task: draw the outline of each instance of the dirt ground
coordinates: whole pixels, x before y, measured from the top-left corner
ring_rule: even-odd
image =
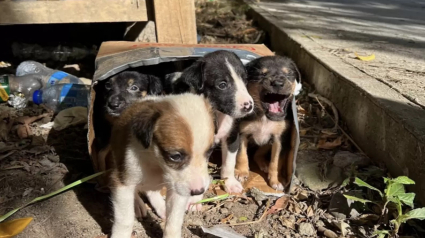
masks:
[[[203,212],[186,214],[183,229],[183,237],[216,237],[202,231],[202,227],[221,225],[245,237],[371,237],[377,225],[373,207],[362,206],[356,209],[357,215],[332,212],[331,208],[340,209],[334,205],[338,193],[352,192],[373,196],[368,192],[352,185],[342,186],[343,180],[354,174],[361,177],[373,185],[382,188],[382,176],[386,175],[385,168],[368,160],[345,134],[345,125],[332,111],[332,106],[324,101],[308,94],[315,91],[307,85],[303,85],[304,89],[297,102],[300,127],[301,141],[297,167],[297,176],[291,196],[276,197],[267,195],[255,189],[242,196],[232,196],[224,200],[203,204]],[[32,135],[28,137],[19,137],[17,131],[22,127],[18,121],[23,116],[36,116],[47,112],[43,107],[33,105],[21,110],[16,110],[3,103],[0,107],[0,127],[9,133],[0,135],[3,142],[0,142],[0,216],[28,201],[56,190],[74,181],[93,174],[93,170],[87,148],[87,131],[84,124],[70,127],[58,132],[53,129],[44,129],[41,127],[52,120],[52,114],[29,125]],[[17,212],[10,219],[33,217],[33,221],[18,237],[41,237],[45,238],[72,237],[96,237],[109,233],[112,225],[112,214],[109,194],[98,192],[93,183],[84,183],[71,190],[47,200],[29,206]],[[203,43],[260,43],[265,36],[263,32],[245,17],[246,6],[238,4],[225,4],[221,1],[197,1],[198,27]],[[136,237],[161,237],[164,222],[149,210],[148,217],[139,222],[135,222]],[[423,237],[424,232],[419,229],[422,223],[414,223],[403,228],[401,233],[411,237]],[[222,194],[219,185],[213,185],[205,196],[212,197]],[[342,153],[348,157],[348,164],[342,165],[336,163],[338,155]],[[354,165],[349,158],[357,159],[362,162]],[[13,73],[14,64],[6,69]]]

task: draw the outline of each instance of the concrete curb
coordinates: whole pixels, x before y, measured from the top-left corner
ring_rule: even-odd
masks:
[[[411,186],[411,190],[416,193],[421,203],[425,205],[425,183],[420,182],[425,180],[425,154],[421,151],[425,151],[425,110],[415,105],[387,86],[350,65],[339,58],[324,50],[313,40],[305,36],[297,29],[285,27],[285,19],[280,19],[254,2],[247,1],[251,8],[250,14],[266,32],[270,34],[271,48],[278,54],[282,54],[290,57],[296,62],[302,73],[305,81],[313,85],[317,92],[331,100],[339,111],[340,115],[347,124],[351,136],[367,155],[376,161],[384,162],[393,176],[406,175],[417,182],[415,186]]]

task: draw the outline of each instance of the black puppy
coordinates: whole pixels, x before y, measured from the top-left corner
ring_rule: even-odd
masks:
[[[246,86],[246,78],[247,76],[245,68],[238,56],[230,51],[220,50],[207,54],[201,58],[181,73],[177,73],[166,78],[166,87],[165,92],[176,94],[187,92],[206,95],[215,110],[216,120],[218,124],[215,139],[216,143],[221,140],[222,154],[222,162],[221,177],[225,180],[226,190],[231,193],[240,193],[243,189],[241,183],[237,181],[234,175],[234,169],[236,161],[236,155],[239,145],[237,128],[233,127],[235,119],[243,118],[253,111],[253,100],[247,91]]]
[[[268,174],[269,185],[276,190],[283,191],[290,182],[290,177],[293,171],[294,141],[296,137],[296,130],[292,120],[294,120],[291,105],[294,97],[299,89],[300,84],[300,74],[294,62],[288,58],[279,56],[268,56],[254,60],[247,64],[248,80],[248,90],[254,100],[255,106],[255,113],[247,117],[242,119],[239,126],[241,138],[241,142],[239,152],[237,156],[236,173],[239,180],[243,181],[247,179],[249,172],[247,149],[249,143],[251,142],[259,147],[254,156],[254,160],[259,166],[262,171]],[[271,154],[270,160],[264,157]],[[286,164],[284,172],[281,170]]]
[[[101,82],[95,88],[97,96],[95,100],[93,109],[94,113],[93,115],[94,123],[93,122],[96,144],[96,150],[99,151],[97,161],[97,171],[106,171],[106,157],[108,152],[107,148],[108,148],[112,125],[124,109],[128,107],[134,101],[147,95],[157,95],[162,93],[163,89],[161,80],[155,76],[142,74],[134,71],[125,71]]]

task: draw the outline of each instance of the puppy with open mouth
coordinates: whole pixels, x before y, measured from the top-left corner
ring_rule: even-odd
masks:
[[[240,182],[235,179],[234,170],[237,151],[239,147],[239,135],[237,127],[235,127],[235,121],[248,115],[253,112],[254,106],[253,99],[249,94],[246,87],[246,71],[244,65],[236,54],[232,52],[223,50],[219,50],[207,54],[177,76],[171,77],[164,83],[167,93],[175,94],[189,92],[205,95],[209,100],[215,110],[217,126],[215,138],[216,143],[221,142],[222,158],[221,178],[225,180],[225,185],[227,192],[234,193],[238,193],[242,192],[243,188]]]
[[[254,155],[254,160],[258,165],[262,171],[268,174],[268,183],[275,190],[282,191],[290,181],[286,181],[292,174],[292,166],[287,167],[285,171],[282,171],[284,164],[293,164],[286,161],[292,161],[294,154],[294,144],[292,139],[296,133],[296,129],[293,123],[293,115],[291,105],[296,91],[299,90],[300,74],[294,62],[288,58],[280,56],[266,56],[252,61],[246,65],[248,76],[248,83],[247,87],[250,94],[254,100],[254,113],[247,117],[242,119],[239,126],[241,136],[239,152],[237,156],[236,171],[236,175],[239,181],[245,181],[249,175],[249,169],[247,149],[250,143],[259,146]],[[265,157],[270,156],[270,161]]]
[[[115,166],[111,176],[112,180],[111,190],[114,213],[114,221],[111,238],[125,238],[131,236],[134,219],[134,205],[135,193],[136,189],[144,191],[148,194],[159,194],[164,185],[167,189],[166,200],[159,197],[154,201],[157,213],[165,213],[161,216],[166,219],[163,238],[174,238],[181,237],[181,230],[186,207],[191,197],[201,195],[209,188],[210,178],[208,171],[208,159],[213,149],[214,141],[214,124],[213,111],[207,99],[200,95],[187,93],[179,95],[170,95],[162,97],[147,97],[128,106],[114,124],[111,137],[111,151],[115,162]]]

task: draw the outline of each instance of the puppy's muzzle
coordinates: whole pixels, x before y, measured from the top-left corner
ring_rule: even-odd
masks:
[[[111,97],[108,103],[108,107],[113,110],[120,109],[124,107],[125,105],[125,101],[119,96],[115,96]]]
[[[271,86],[278,88],[280,88],[284,86],[285,82],[281,80],[275,80],[271,82]]]
[[[193,196],[200,195],[204,193],[205,191],[205,189],[203,188],[199,188],[201,189],[192,189],[190,193],[192,197]]]

